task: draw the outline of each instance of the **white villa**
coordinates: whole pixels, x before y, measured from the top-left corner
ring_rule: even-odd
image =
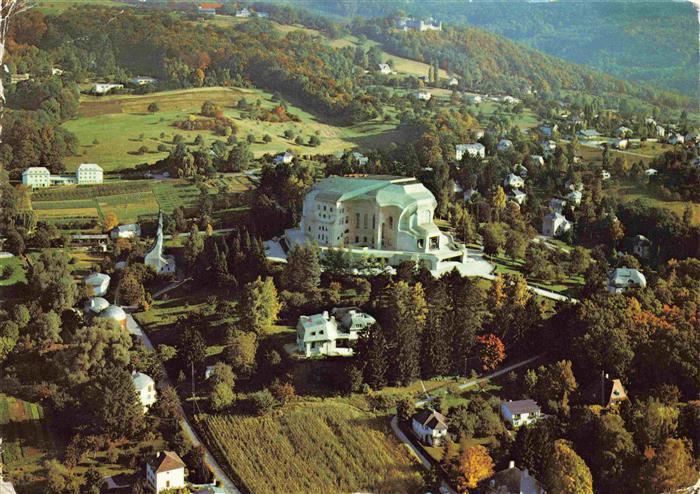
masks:
[[[143,412],[146,413],[150,406],[155,403],[157,394],[156,392],[154,380],[146,374],[134,371],[132,374],[132,381],[136,390],[139,400],[143,408]]]
[[[139,224],[126,224],[124,225],[119,225],[111,230],[110,235],[113,240],[121,238],[125,238],[129,239],[141,236],[141,230]]]
[[[483,99],[481,95],[470,95],[468,98],[468,102],[472,104],[478,104],[482,103]]]
[[[363,154],[355,151],[351,153],[351,155],[353,162],[360,166],[364,166],[368,164],[369,162],[369,158]]]
[[[446,418],[438,412],[427,409],[423,409],[414,414],[411,421],[412,429],[421,442],[427,445],[434,446],[440,446],[441,442],[446,436],[448,431],[448,427],[446,423]]]
[[[391,68],[388,64],[384,63],[380,63],[379,65],[378,63],[378,70],[381,74],[388,75],[392,73],[392,69]]]
[[[556,150],[557,146],[555,141],[549,140],[545,140],[540,143],[543,150],[544,156],[551,156]]]
[[[607,288],[609,293],[623,293],[629,289],[638,288],[645,288],[647,283],[644,275],[636,269],[630,268],[616,268],[609,275]]]
[[[402,17],[396,20],[396,28],[405,31],[413,30],[421,32],[434,30],[437,31],[442,31],[442,23],[431,18],[427,20],[417,19],[410,17]]]
[[[157,79],[147,76],[137,76],[127,81],[131,84],[137,86],[143,86],[149,84],[153,84],[157,82]]]
[[[457,144],[455,147],[455,156],[457,161],[461,161],[466,152],[469,157],[478,158],[485,158],[486,151],[484,146],[480,143],[471,143],[469,144]]]
[[[152,266],[155,270],[157,274],[163,274],[174,273],[176,270],[176,264],[174,256],[170,255],[163,255],[163,219],[162,212],[159,213],[158,227],[155,241],[153,247],[144,255],[144,264],[148,266]]]
[[[573,223],[564,216],[558,212],[554,211],[544,216],[542,228],[542,235],[550,237],[557,237],[571,230]]]
[[[123,84],[106,83],[95,83],[94,88],[93,86],[92,92],[97,95],[103,95],[115,89],[121,89],[125,88]]]
[[[425,101],[429,101],[432,97],[432,95],[429,91],[425,90],[420,90],[415,93],[415,97],[419,100]]]
[[[500,406],[500,411],[503,418],[508,423],[514,428],[530,424],[541,418],[541,410],[539,405],[532,399],[524,399],[526,400],[521,400],[502,402]]]
[[[623,150],[627,148],[629,143],[628,139],[621,138],[619,139],[615,139],[612,144],[614,148]]]
[[[101,184],[103,181],[103,170],[98,164],[80,164],[75,175],[54,175],[45,167],[29,167],[22,172],[22,184],[32,188],[42,188],[54,185],[74,185]]]
[[[651,252],[651,244],[650,240],[646,237],[642,235],[636,235],[633,239],[632,244],[632,248],[633,254],[640,258],[645,259],[649,257]]]
[[[326,310],[321,314],[300,317],[297,326],[297,347],[306,357],[317,356],[352,356],[354,350],[350,347],[339,347],[338,342],[343,340],[347,342],[357,341],[359,333],[376,322],[372,316],[363,312],[356,308],[334,308],[330,316]]]
[[[79,166],[76,172],[77,185],[90,184],[99,184],[103,183],[103,169],[99,165],[92,163],[84,163]]]
[[[274,164],[291,164],[294,158],[294,154],[288,151],[285,152],[278,155],[274,158]]]
[[[512,189],[518,189],[524,187],[525,183],[523,178],[515,174],[511,173],[506,178],[503,183],[505,187]]]
[[[147,463],[146,472],[146,478],[152,490],[157,494],[170,489],[180,489],[186,487],[185,476],[185,465],[181,458],[175,452],[169,451],[162,451],[153,460]]]
[[[100,297],[106,294],[110,283],[110,276],[106,274],[94,272],[84,278],[87,294],[92,297]]]
[[[629,128],[624,126],[619,126],[615,131],[615,135],[620,138],[626,138],[631,137],[633,133],[632,129]]]
[[[500,152],[504,152],[509,150],[512,149],[513,145],[512,141],[507,139],[501,139],[497,145],[497,150]]]
[[[605,181],[605,180],[609,180],[611,177],[611,175],[609,171],[605,170],[601,170],[601,179]]]
[[[549,202],[549,208],[553,211],[560,213],[562,212],[567,203],[564,199],[556,198],[552,198]]]
[[[346,248],[350,255],[375,258],[396,266],[406,259],[424,263],[431,271],[455,267],[467,261],[467,250],[449,235],[442,232],[434,222],[434,214],[437,204],[435,197],[425,186],[414,178],[387,176],[362,176],[346,177],[332,176],[315,184],[305,197],[300,227],[285,231],[285,241],[289,248],[301,244],[317,244],[322,252],[330,248]]]
[[[683,135],[676,133],[671,133],[667,138],[667,143],[673,145],[678,144],[682,144],[685,142],[685,138]]]

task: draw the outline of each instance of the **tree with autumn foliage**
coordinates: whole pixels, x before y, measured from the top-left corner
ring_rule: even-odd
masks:
[[[648,478],[641,482],[648,487],[642,489],[646,493],[672,492],[693,485],[698,477],[698,468],[692,456],[689,441],[685,439],[667,438],[660,448],[652,453],[651,467],[648,471]]]
[[[572,448],[570,443],[562,439],[555,440],[550,458],[547,464],[543,481],[548,491],[560,494],[593,494],[593,489],[591,472],[584,461]]]
[[[457,482],[457,488],[459,493],[467,493],[470,489],[474,489],[482,481],[492,476],[494,472],[494,463],[487,449],[481,445],[476,445],[464,449],[459,458],[459,462],[457,468],[458,475]]]
[[[477,351],[480,359],[481,365],[483,371],[488,371],[496,369],[500,363],[504,360],[506,356],[504,343],[496,335],[489,333],[490,334],[482,335],[477,337]]]
[[[117,216],[114,212],[110,212],[105,215],[103,222],[103,231],[109,232],[114,228],[119,225],[119,221]]]

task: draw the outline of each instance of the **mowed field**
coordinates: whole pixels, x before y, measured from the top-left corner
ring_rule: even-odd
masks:
[[[25,483],[31,483],[32,476],[40,469],[42,462],[51,457],[56,448],[55,439],[51,433],[44,416],[42,406],[2,394],[0,394],[0,435],[3,439],[3,458],[5,465],[5,473],[12,479],[25,479]]]
[[[173,124],[199,113],[203,102],[212,101],[223,109],[226,116],[233,119],[238,129],[237,138],[244,139],[251,133],[256,139],[250,148],[256,157],[292,149],[298,154],[328,154],[353,148],[359,145],[369,148],[405,138],[395,122],[389,123],[379,120],[342,127],[323,122],[313,115],[289,104],[288,112],[300,117],[301,122],[266,122],[248,118],[247,113],[236,108],[238,101],[244,97],[250,104],[259,101],[262,108],[272,108],[277,105],[269,92],[253,89],[215,87],[161,92],[147,95],[96,96],[82,96],[78,117],[65,123],[64,127],[76,135],[80,144],[77,156],[68,157],[65,161],[68,170],[74,170],[82,162],[96,162],[107,171],[132,168],[141,163],[153,163],[168,156],[168,151],[158,152],[158,145],[172,146],[175,133],[184,136],[186,144],[193,146],[196,135],[202,135],[206,144],[225,139],[209,131],[187,131],[176,128]],[[283,136],[286,130],[292,130],[307,142],[312,135],[319,135],[321,146],[298,145]],[[150,103],[157,103],[161,111],[152,114],[146,111]],[[139,149],[145,146],[149,150],[141,155]],[[271,136],[270,142],[262,142],[265,135]]]
[[[322,492],[329,493],[350,492],[405,493],[418,492],[421,484],[416,462],[391,434],[386,417],[379,417],[337,400],[328,399],[321,402],[305,402],[286,406],[283,413],[260,417],[217,415],[202,415],[198,417],[207,438],[207,443],[214,448],[228,470],[245,485],[250,492],[285,493]]]

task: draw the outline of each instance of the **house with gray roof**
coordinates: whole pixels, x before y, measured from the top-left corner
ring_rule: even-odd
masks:
[[[422,443],[431,446],[440,446],[447,434],[448,430],[447,421],[444,415],[433,410],[427,409],[422,409],[413,415],[411,421],[411,426],[413,431]]]
[[[469,143],[467,144],[457,144],[455,147],[455,157],[457,161],[461,161],[465,154],[470,157],[475,158],[485,158],[486,151],[484,146],[480,143]]]
[[[530,475],[527,468],[521,469],[515,466],[515,461],[509,461],[509,467],[494,474],[492,478],[488,480],[487,486],[485,490],[486,494],[546,494],[545,489],[539,481]]]
[[[569,231],[573,227],[573,223],[560,213],[556,211],[554,211],[544,216],[542,228],[542,235],[550,237],[557,237],[562,235]]]
[[[522,425],[527,425],[535,422],[542,417],[540,407],[533,399],[526,399],[520,400],[502,402],[500,406],[500,412],[504,420],[514,428],[518,428]]]

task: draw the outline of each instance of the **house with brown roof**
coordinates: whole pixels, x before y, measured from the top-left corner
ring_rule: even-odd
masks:
[[[186,486],[185,477],[185,465],[182,459],[175,452],[169,451],[162,451],[151,461],[147,462],[146,473],[147,481],[155,493],[158,494],[169,489],[178,489]]]
[[[606,375],[604,379],[600,382],[595,382],[585,391],[584,396],[589,403],[598,404],[607,408],[611,406],[616,405],[628,399],[626,391],[620,379],[611,379]]]
[[[445,416],[433,410],[427,409],[422,409],[412,416],[412,429],[421,442],[427,445],[434,446],[439,446],[444,437],[447,435],[448,429]]]
[[[514,428],[520,427],[522,425],[528,425],[537,421],[542,417],[540,407],[533,399],[525,399],[523,400],[519,400],[502,402],[500,406],[500,411],[503,418],[508,423]]]

